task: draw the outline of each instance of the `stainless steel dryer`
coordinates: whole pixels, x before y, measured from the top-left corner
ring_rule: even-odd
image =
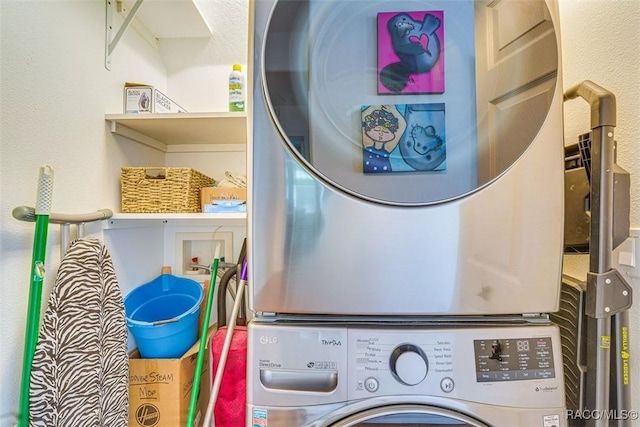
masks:
[[[390,315],[459,315],[552,312],[558,309],[563,242],[563,160],[561,63],[557,3],[553,0],[341,0],[255,0],[254,9],[253,143],[250,149],[250,307],[257,312],[312,314]]]
[[[406,426],[435,426],[451,425],[481,427],[496,426],[557,427],[566,426],[560,337],[556,326],[550,324],[501,326],[488,324],[471,326],[449,325],[432,326],[415,324],[393,325],[362,321],[358,324],[324,322],[315,325],[277,322],[273,323],[253,321],[249,327],[248,387],[247,426],[289,427]]]

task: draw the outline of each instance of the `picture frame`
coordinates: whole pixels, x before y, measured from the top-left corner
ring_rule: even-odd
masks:
[[[413,11],[411,12],[381,12],[377,14],[377,71],[378,75],[377,90],[378,94],[440,94],[445,92],[444,11]]]
[[[407,172],[442,171],[446,169],[445,107],[444,103],[429,104],[365,105],[361,106],[361,126],[363,157],[363,173],[368,174]]]

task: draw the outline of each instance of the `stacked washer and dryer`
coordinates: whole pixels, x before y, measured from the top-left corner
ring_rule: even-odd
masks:
[[[253,6],[253,143],[250,148],[249,260],[249,304],[255,315],[249,326],[247,397],[247,426],[293,427],[304,426],[566,426],[560,334],[547,315],[558,310],[563,252],[564,163],[561,66],[557,3],[553,0],[255,0]]]

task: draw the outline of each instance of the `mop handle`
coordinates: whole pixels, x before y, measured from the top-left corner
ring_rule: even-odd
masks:
[[[45,259],[48,224],[48,216],[50,212],[53,186],[53,170],[51,166],[45,165],[40,168],[35,213],[35,233],[33,249],[27,316],[23,360],[18,427],[26,427],[29,422],[29,408],[30,404],[29,397],[32,362],[38,338],[42,288],[45,272]]]
[[[215,419],[213,416],[214,409],[226,364],[226,362],[232,339],[237,317],[242,300],[243,293],[247,278],[247,273],[248,265],[247,258],[245,258],[242,266],[241,279],[238,284],[238,288],[236,293],[236,297],[230,319],[218,365],[215,376],[207,408],[205,412],[205,417],[203,427],[215,426]]]
[[[220,242],[215,247],[214,257],[211,270],[210,283],[202,326],[199,348],[191,393],[190,402],[187,418],[187,427],[193,427],[200,385],[204,357],[206,350],[206,342],[208,331],[212,304],[216,280],[220,257]]]

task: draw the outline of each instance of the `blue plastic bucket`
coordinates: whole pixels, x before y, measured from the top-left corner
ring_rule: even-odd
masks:
[[[179,358],[197,341],[199,312],[204,293],[202,286],[193,280],[174,276],[169,274],[163,274],[157,278],[132,290],[124,299],[127,326],[135,339],[142,358]]]

